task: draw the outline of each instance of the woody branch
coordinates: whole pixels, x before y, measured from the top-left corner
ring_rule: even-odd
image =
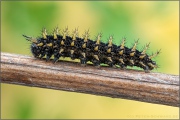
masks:
[[[38,87],[50,89],[54,89],[67,91],[84,93],[104,96],[116,98],[130,99],[133,100],[146,102],[166,105],[179,107],[179,76],[175,75],[166,74],[160,73],[144,73],[144,71],[132,70],[123,70],[107,67],[102,67],[99,69],[91,65],[87,65],[86,67],[82,67],[79,63],[61,61],[54,64],[51,62],[46,62],[43,60],[37,60],[32,57],[14,54],[6,53],[1,52],[1,82],[3,83],[23,85],[33,87]]]

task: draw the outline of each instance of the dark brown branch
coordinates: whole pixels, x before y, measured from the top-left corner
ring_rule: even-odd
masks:
[[[107,96],[115,98],[121,98],[147,102],[167,105],[174,106],[179,106],[179,76],[159,73],[144,73],[144,71],[127,70],[123,70],[107,67],[102,67],[99,69],[91,65],[87,65],[86,67],[82,67],[79,63],[61,61],[55,64],[49,61],[34,59],[36,58],[26,56],[6,53],[1,53],[1,83],[19,84],[21,85],[41,87],[45,88],[63,90],[68,91],[85,93],[97,95]]]

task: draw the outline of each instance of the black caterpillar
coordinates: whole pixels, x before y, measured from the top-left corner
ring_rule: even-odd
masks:
[[[34,38],[24,35],[23,35],[28,41],[32,42],[31,47],[31,51],[34,57],[38,58],[42,58],[46,56],[46,60],[48,61],[52,56],[54,57],[53,61],[54,63],[58,61],[60,57],[69,57],[72,59],[80,59],[80,63],[84,66],[88,61],[92,62],[95,66],[99,67],[101,63],[114,67],[120,66],[123,70],[124,69],[128,66],[132,66],[130,67],[136,66],[142,68],[145,72],[149,72],[153,69],[158,67],[158,66],[155,61],[151,60],[160,53],[160,50],[150,56],[147,55],[146,52],[149,47],[149,44],[146,44],[146,45],[142,51],[137,50],[136,47],[138,43],[138,39],[137,42],[136,40],[132,48],[125,47],[125,39],[124,37],[120,45],[121,46],[118,46],[112,43],[113,38],[111,35],[109,38],[109,42],[107,43],[100,42],[102,35],[101,33],[98,34],[95,41],[89,39],[89,30],[85,32],[82,36],[82,38],[78,37],[78,29],[75,29],[72,34],[72,36],[68,36],[68,28],[66,28],[62,31],[62,35],[59,34],[59,32],[58,28],[54,28],[53,35],[47,35],[47,33],[45,27],[42,31],[42,37]]]

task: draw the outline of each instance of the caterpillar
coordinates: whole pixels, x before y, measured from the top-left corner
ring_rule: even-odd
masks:
[[[150,43],[146,44],[143,49],[142,51],[137,50],[136,47],[137,49],[138,40],[136,41],[135,42],[131,48],[126,47],[125,44],[126,38],[124,37],[121,42],[119,46],[112,43],[113,37],[114,36],[110,36],[108,41],[107,43],[101,42],[102,33],[100,33],[96,36],[96,40],[92,40],[88,37],[90,37],[89,30],[85,31],[85,33],[80,38],[78,35],[78,29],[73,30],[72,34],[70,36],[69,34],[68,27],[62,30],[62,34],[58,34],[60,33],[58,27],[56,27],[53,31],[53,35],[48,35],[46,30],[47,29],[43,28],[42,33],[42,37],[40,37],[34,38],[29,36],[23,35],[25,39],[31,42],[31,51],[34,57],[37,58],[41,59],[41,58],[45,57],[47,61],[53,57],[53,62],[56,63],[59,59],[61,57],[69,57],[72,59],[79,59],[82,66],[86,66],[87,62],[92,62],[94,66],[99,67],[100,67],[100,64],[105,64],[111,67],[118,67],[118,66],[122,69],[126,69],[128,65],[129,66],[131,67],[135,66],[141,68],[146,72],[149,72],[155,68],[159,67],[158,66],[155,61],[151,59],[155,57],[160,53],[160,49],[155,53],[149,56],[146,52],[148,50]]]

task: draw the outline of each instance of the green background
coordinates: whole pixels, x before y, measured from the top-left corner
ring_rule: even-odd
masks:
[[[21,36],[24,34],[35,37],[41,35],[41,28],[46,27],[50,35],[57,25],[62,31],[67,25],[70,31],[78,26],[79,30],[79,34],[82,35],[85,30],[90,29],[90,38],[94,39],[96,34],[102,31],[103,35],[102,39],[105,43],[110,35],[114,35],[114,44],[120,44],[121,39],[125,36],[127,39],[126,46],[131,47],[135,40],[140,38],[138,46],[139,51],[147,43],[151,42],[148,52],[150,54],[155,52],[160,49],[162,50],[161,54],[157,57],[155,59],[160,67],[152,72],[160,72],[178,75],[179,73],[179,1],[168,1],[139,1],[134,2],[130,1],[125,2],[121,1],[112,2],[108,1],[77,1],[73,2],[71,1],[35,2],[1,1],[1,48],[2,52],[21,54],[32,56],[30,52],[30,44]],[[117,99],[99,96],[78,93],[74,93],[47,89],[26,87],[17,85],[1,84],[1,117],[4,119],[23,119],[30,118],[28,119],[59,118],[112,118],[145,119],[157,118],[162,119],[167,118],[171,119],[178,118],[179,108],[162,105],[153,104],[122,99]]]

